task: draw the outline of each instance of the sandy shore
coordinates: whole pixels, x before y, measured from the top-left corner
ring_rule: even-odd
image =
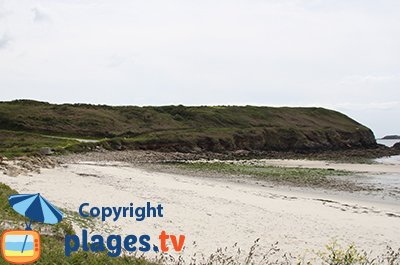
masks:
[[[131,202],[137,205],[144,205],[148,200],[154,204],[161,203],[165,209],[165,217],[138,222],[128,218],[99,225],[94,229],[96,233],[106,233],[107,227],[120,234],[150,234],[155,241],[161,230],[176,234],[185,234],[187,238],[183,254],[186,258],[197,252],[207,255],[213,252],[219,247],[229,247],[235,244],[244,249],[248,249],[256,239],[260,238],[258,253],[265,253],[272,243],[279,241],[280,253],[289,252],[295,255],[300,255],[312,250],[321,250],[323,246],[333,240],[337,240],[346,244],[354,243],[365,250],[380,254],[387,245],[396,248],[400,247],[400,239],[398,235],[400,228],[400,203],[365,200],[361,197],[338,193],[334,194],[326,191],[310,191],[303,189],[290,190],[284,187],[264,186],[254,185],[250,183],[237,183],[222,179],[202,178],[186,175],[149,171],[123,162],[82,162],[67,162],[53,169],[43,169],[41,173],[30,173],[12,177],[5,175],[0,176],[0,181],[22,193],[41,193],[53,203],[68,210],[77,211],[81,203],[88,202],[94,206],[128,206]],[[304,161],[290,162],[281,160],[269,162],[274,165],[301,166],[317,166],[321,163]],[[362,172],[366,169],[378,172],[393,171],[392,165],[363,165]],[[324,166],[336,167],[330,164]]]

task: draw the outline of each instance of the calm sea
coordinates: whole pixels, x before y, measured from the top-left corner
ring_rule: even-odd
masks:
[[[400,142],[400,139],[392,140],[387,140],[377,139],[377,141],[376,139],[377,143],[385,145],[389,147],[392,147],[395,143]]]

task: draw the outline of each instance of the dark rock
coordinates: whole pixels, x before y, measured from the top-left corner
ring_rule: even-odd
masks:
[[[39,150],[39,151],[41,155],[50,155],[54,153],[51,148],[47,147],[44,147]]]
[[[381,139],[386,140],[395,140],[400,139],[400,135],[388,135],[386,136],[385,136]]]

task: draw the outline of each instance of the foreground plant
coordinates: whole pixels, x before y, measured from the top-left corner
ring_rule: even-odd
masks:
[[[331,265],[342,265],[363,264],[368,264],[368,259],[366,253],[357,249],[354,244],[351,244],[347,247],[343,248],[335,241],[331,242],[333,243],[326,245],[326,251],[317,253],[324,263]]]

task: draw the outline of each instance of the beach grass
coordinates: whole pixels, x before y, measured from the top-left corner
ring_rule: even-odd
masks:
[[[71,139],[64,139],[48,137],[33,133],[25,132],[10,131],[6,130],[0,130],[0,155],[10,158],[26,155],[31,155],[38,154],[41,148],[48,147],[55,151],[61,151],[68,147],[79,143],[78,141]]]

